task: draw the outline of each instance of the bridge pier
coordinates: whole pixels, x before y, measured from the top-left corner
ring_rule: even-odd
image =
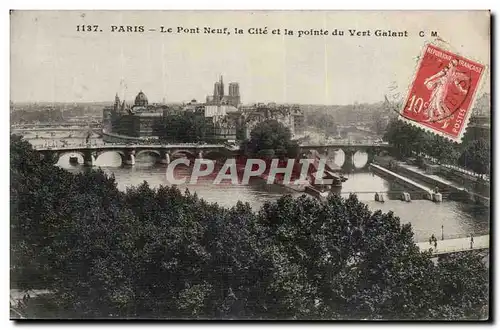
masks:
[[[354,156],[356,152],[355,150],[347,149],[344,150],[344,153],[345,157],[344,162],[342,166],[342,170],[347,171],[351,171],[355,169],[354,160]]]
[[[373,162],[376,154],[378,154],[379,153],[375,150],[369,149],[367,151],[366,149],[367,157],[368,155],[367,160],[366,165],[367,163],[367,165]]]
[[[164,164],[166,165],[170,164],[171,160],[170,154],[167,152],[163,151],[159,154],[161,154],[159,161],[160,164]]]
[[[89,152],[85,152],[84,155],[84,166],[88,166],[90,167],[94,166],[96,158],[94,154],[95,153]]]
[[[131,166],[135,165],[135,151],[133,150],[131,151],[127,151],[126,155],[125,153],[124,165],[128,165]]]

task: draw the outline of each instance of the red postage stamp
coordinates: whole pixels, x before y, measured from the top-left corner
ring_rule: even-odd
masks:
[[[405,121],[422,128],[460,143],[465,132],[471,114],[476,92],[485,68],[484,65],[430,44],[425,47],[417,67],[417,70],[400,114]]]

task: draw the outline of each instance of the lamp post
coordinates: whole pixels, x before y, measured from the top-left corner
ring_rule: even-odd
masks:
[[[444,240],[444,225],[442,225],[441,228],[441,232],[442,240]]]

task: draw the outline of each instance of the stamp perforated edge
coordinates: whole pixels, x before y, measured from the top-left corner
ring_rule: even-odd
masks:
[[[483,86],[485,82],[485,72],[490,70],[489,66],[473,58],[451,49],[445,41],[439,43],[435,40],[433,41],[428,41],[424,43],[419,59],[416,63],[413,75],[408,86],[405,99],[400,108],[398,119],[406,123],[430,133],[440,136],[458,144],[462,143],[462,140],[467,130],[472,113],[477,100],[477,93]],[[403,115],[405,107],[410,96],[410,92],[415,81],[422,61],[426,51],[429,45],[437,47],[453,53],[454,54],[465,58],[480,64],[483,65],[484,69],[481,73],[475,90],[472,96],[469,110],[464,118],[464,124],[457,137],[454,137],[424,125],[417,121],[408,119]]]

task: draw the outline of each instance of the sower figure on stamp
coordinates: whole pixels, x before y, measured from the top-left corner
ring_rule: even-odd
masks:
[[[457,71],[456,66],[458,65],[458,61],[454,59],[443,69],[439,72],[428,78],[424,82],[425,86],[432,91],[429,101],[429,107],[424,112],[428,117],[427,121],[437,121],[443,124],[442,128],[446,128],[449,124],[450,119],[454,119],[452,113],[445,103],[446,98],[451,87],[455,86],[461,94],[467,94],[468,88],[464,88],[461,84],[465,82],[467,87],[468,87],[467,82],[471,79],[466,75]]]

